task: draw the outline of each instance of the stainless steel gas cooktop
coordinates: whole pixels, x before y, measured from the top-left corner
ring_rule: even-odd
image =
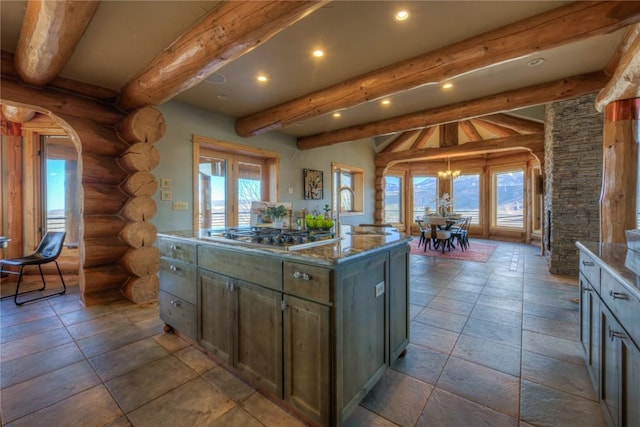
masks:
[[[258,246],[291,251],[332,243],[339,240],[333,232],[321,230],[294,230],[265,227],[239,227],[233,228],[207,230],[205,238],[207,237],[213,240],[224,241],[231,243],[244,243]]]

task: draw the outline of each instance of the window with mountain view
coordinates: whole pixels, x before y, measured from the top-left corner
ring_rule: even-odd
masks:
[[[403,223],[402,213],[403,211],[403,186],[402,184],[403,180],[401,176],[387,175],[385,179],[384,206],[384,222],[394,224],[398,224]]]
[[[492,175],[492,213],[493,211],[492,225],[499,227],[520,228],[524,228],[524,170],[521,169],[493,171]]]
[[[423,216],[425,213],[425,208],[429,208],[431,212],[436,212],[436,202],[438,195],[438,180],[437,176],[413,176],[413,212],[414,218]]]
[[[453,180],[453,199],[454,211],[466,217],[471,216],[471,224],[480,224],[480,174],[463,174]]]

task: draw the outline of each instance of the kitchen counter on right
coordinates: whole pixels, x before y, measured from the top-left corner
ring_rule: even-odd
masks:
[[[580,339],[585,355],[585,362],[591,378],[593,386],[609,425],[615,427],[640,426],[640,334],[640,288],[639,284],[640,254],[621,244],[578,243],[576,245],[580,251],[579,270],[580,302]]]

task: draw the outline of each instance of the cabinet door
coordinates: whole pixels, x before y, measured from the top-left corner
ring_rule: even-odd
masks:
[[[330,335],[330,307],[291,296],[285,295],[284,326],[284,400],[309,416],[322,425],[328,425],[331,399],[330,382],[330,352],[331,348]]]
[[[237,300],[236,328],[237,332],[237,343],[234,366],[240,371],[263,388],[281,398],[283,394],[282,379],[282,293],[267,289],[241,281],[237,281],[235,288]]]
[[[389,282],[389,324],[390,356],[389,363],[393,363],[397,357],[402,354],[409,342],[409,328],[410,322],[409,309],[409,245],[391,252],[389,268],[390,273]]]
[[[202,346],[225,362],[231,363],[233,359],[233,339],[235,332],[235,297],[232,286],[232,280],[226,276],[200,270],[199,276],[200,300],[200,332],[199,339]]]
[[[638,403],[640,399],[640,351],[604,304],[602,304],[602,353],[603,357],[602,366],[602,392],[601,397],[605,404],[606,414],[609,418],[610,424],[622,427],[640,426],[640,407]]]
[[[599,332],[600,300],[598,296],[588,280],[580,273],[579,281],[580,287],[580,337],[582,346],[585,353],[585,360],[596,394],[599,395]]]

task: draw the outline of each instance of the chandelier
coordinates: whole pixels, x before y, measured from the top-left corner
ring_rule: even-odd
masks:
[[[443,179],[450,179],[455,178],[459,176],[461,172],[459,170],[453,171],[451,170],[450,165],[450,158],[447,158],[448,163],[447,170],[445,171],[440,171],[438,172],[438,176]]]

